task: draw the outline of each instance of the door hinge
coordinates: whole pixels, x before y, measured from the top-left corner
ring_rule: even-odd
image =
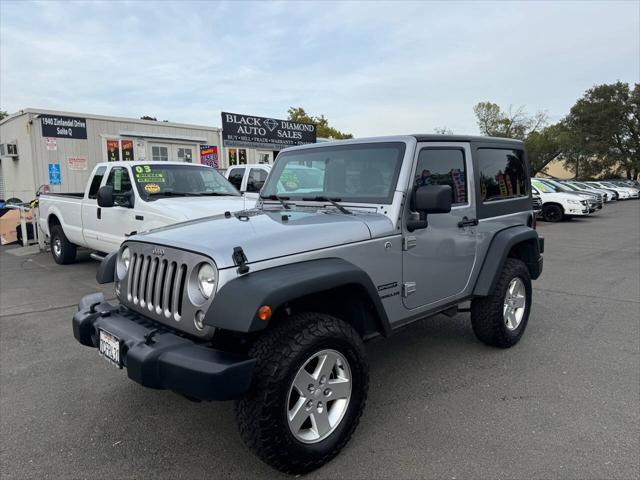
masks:
[[[416,291],[416,282],[406,282],[404,283],[403,284],[403,297],[408,297],[408,296]]]
[[[417,244],[417,240],[415,236],[405,236],[403,239],[403,250],[406,251],[416,246]]]

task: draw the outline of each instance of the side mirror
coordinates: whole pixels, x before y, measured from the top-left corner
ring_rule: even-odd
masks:
[[[409,231],[426,228],[428,225],[427,218],[427,214],[447,213],[451,211],[452,188],[447,185],[429,185],[425,186],[421,186],[414,190],[411,199],[411,208],[419,213],[419,220],[408,220],[407,227]]]
[[[104,185],[98,190],[97,199],[98,206],[104,208],[109,208],[114,206],[113,188],[112,186]]]

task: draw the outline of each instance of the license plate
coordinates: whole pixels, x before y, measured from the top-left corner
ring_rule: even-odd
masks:
[[[100,355],[119,368],[122,368],[122,365],[120,355],[120,340],[113,335],[103,330],[99,330],[99,351]]]

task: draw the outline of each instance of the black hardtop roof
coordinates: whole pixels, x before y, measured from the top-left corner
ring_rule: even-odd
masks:
[[[465,142],[484,143],[507,144],[522,147],[524,143],[520,140],[508,138],[483,136],[465,135],[424,134],[415,134],[411,136],[414,136],[418,142]]]

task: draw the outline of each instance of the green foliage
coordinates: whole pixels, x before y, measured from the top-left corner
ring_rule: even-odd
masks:
[[[325,115],[316,116],[312,116],[306,113],[303,107],[290,107],[288,110],[288,120],[304,123],[310,123],[316,125],[316,133],[317,137],[339,139],[348,139],[353,138],[352,134],[342,132],[334,128],[329,126],[328,119],[323,116]]]
[[[565,162],[570,169],[585,177],[595,177],[612,173],[622,174],[629,178],[637,179],[640,174],[640,84],[636,84],[632,90],[628,83],[618,82],[611,84],[597,85],[585,92],[584,96],[575,103],[565,121],[570,134]]]
[[[9,114],[5,111],[0,110],[0,121],[7,117]]]

